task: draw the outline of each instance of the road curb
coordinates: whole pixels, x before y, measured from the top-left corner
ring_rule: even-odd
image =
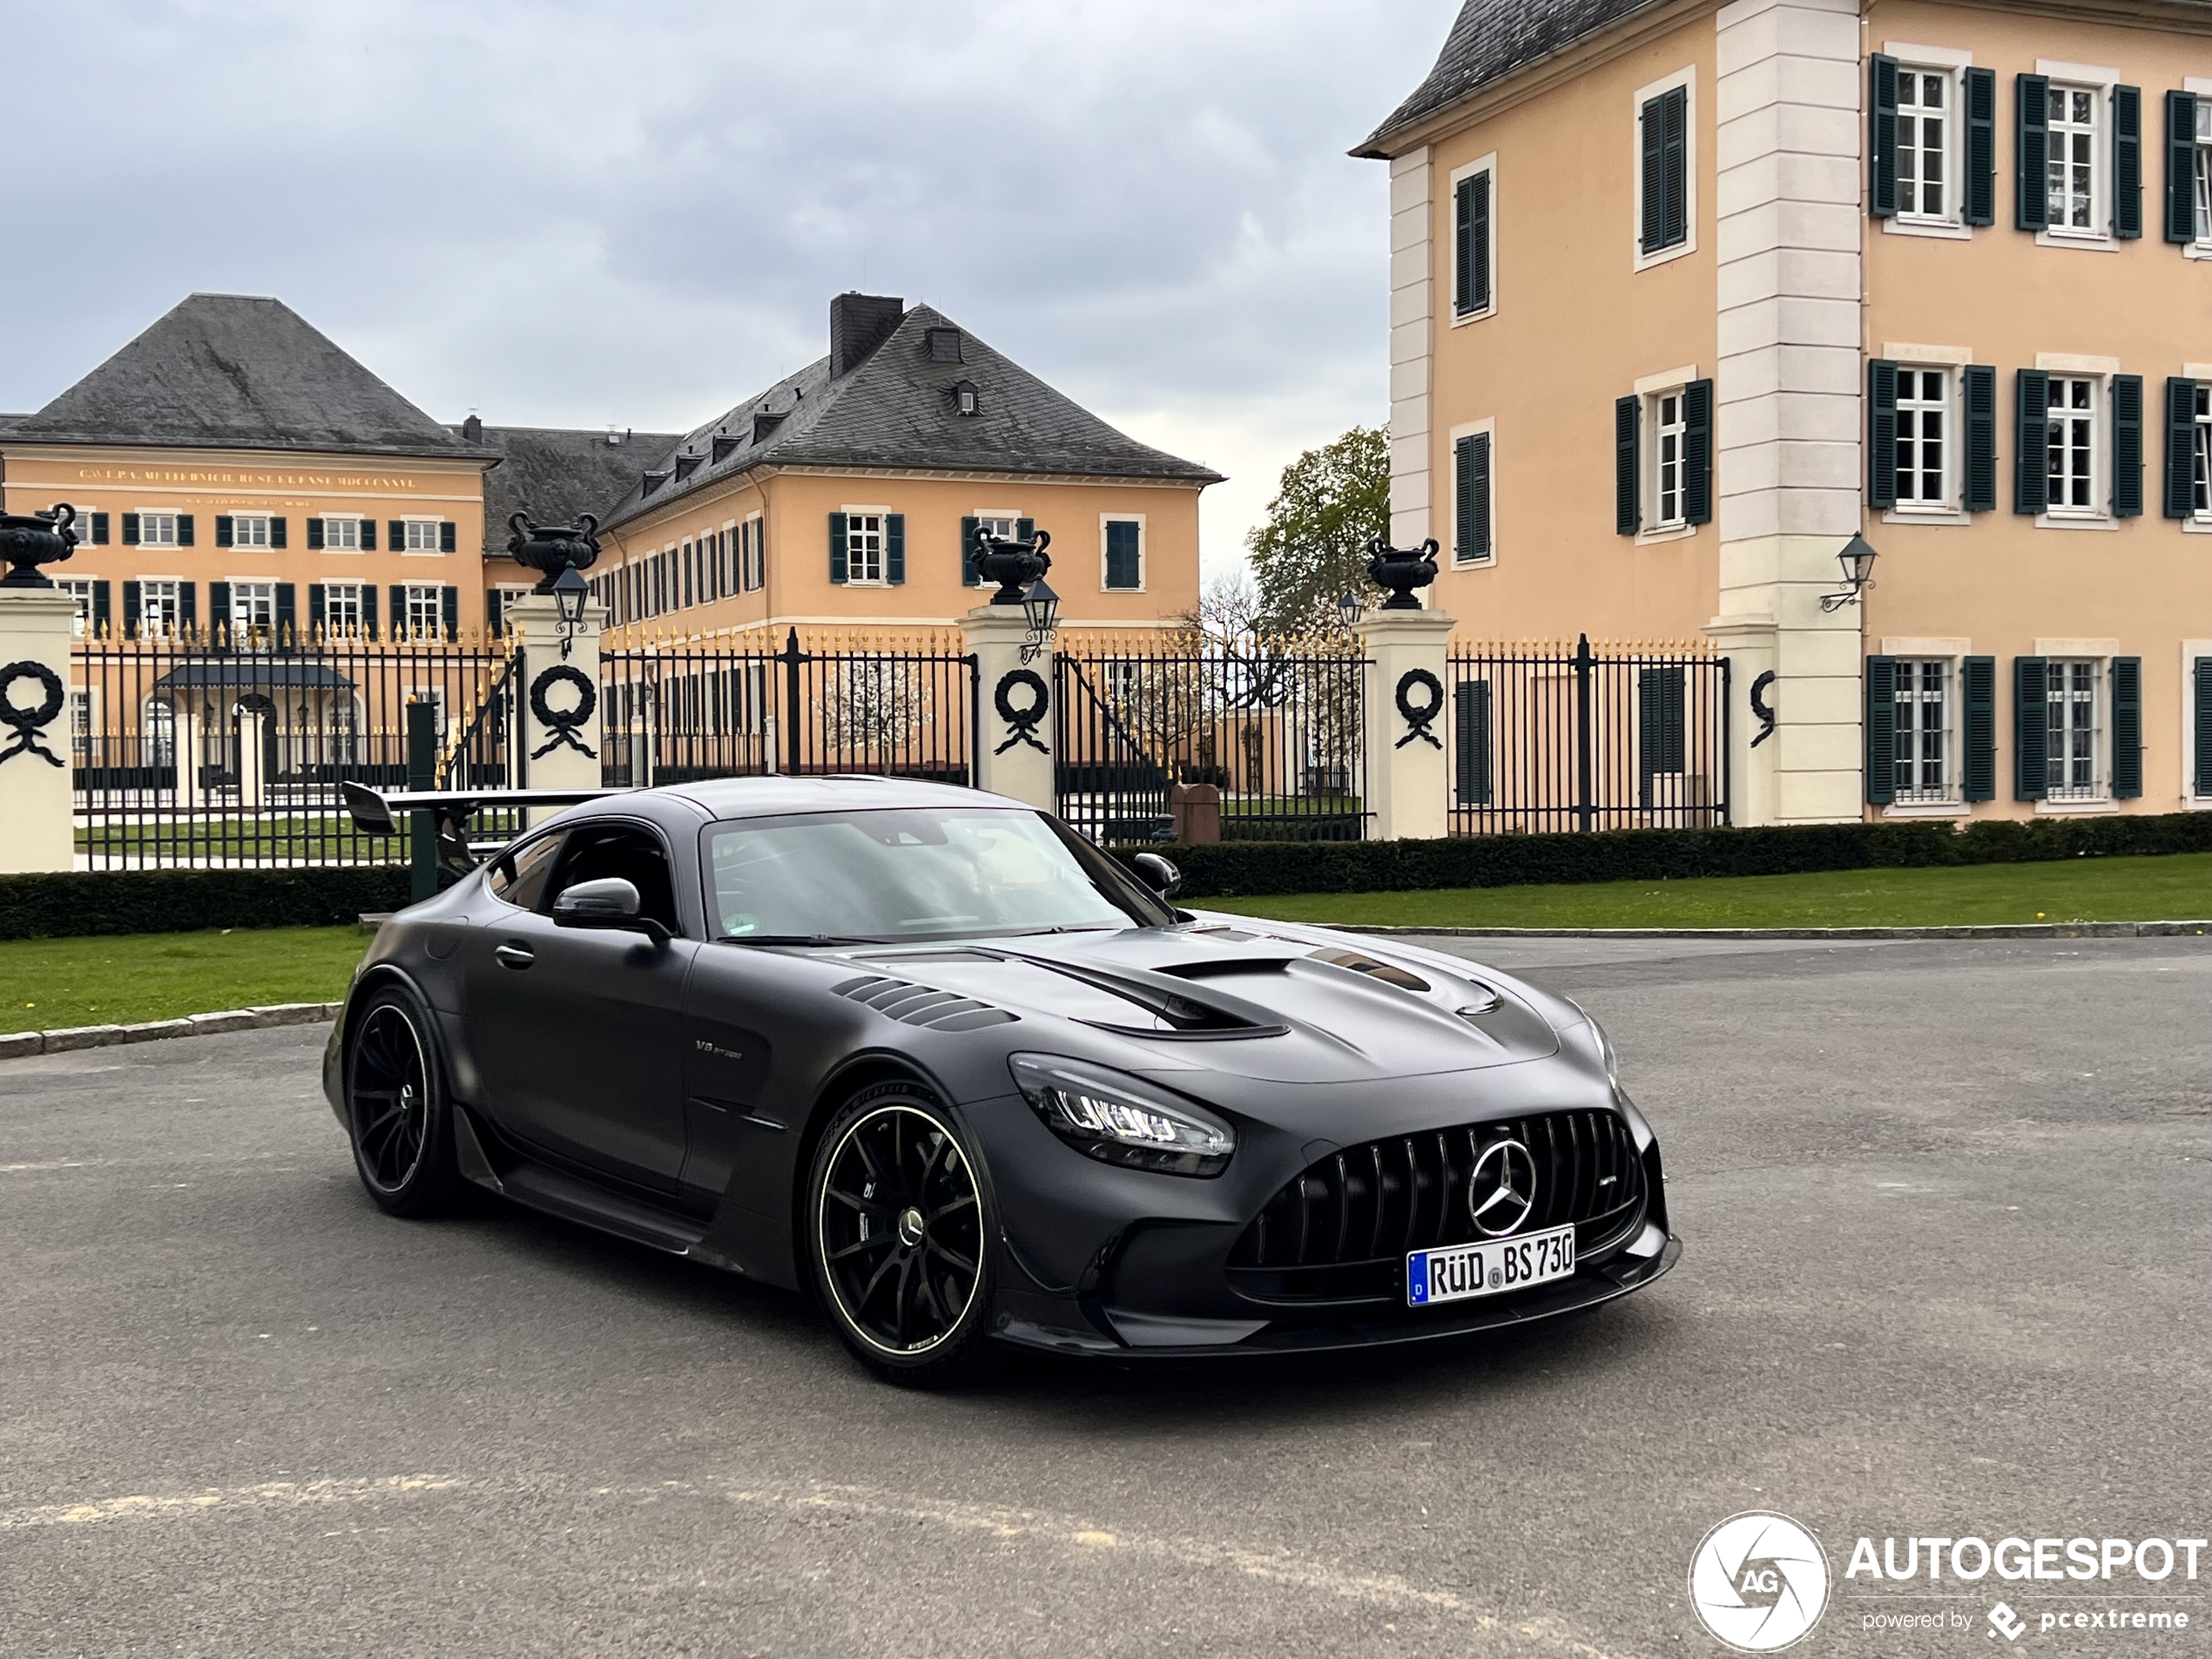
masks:
[[[334,1019],[345,1005],[334,1002],[289,1004],[199,1014],[172,1020],[130,1024],[109,1024],[0,1035],[0,1059],[246,1030],[317,1023]]]
[[[1372,926],[1342,923],[1306,924],[1334,930],[1381,935],[1468,937],[1511,939],[1573,938],[1622,940],[1800,940],[1817,941],[2127,938],[2212,935],[2212,920],[2196,921],[1964,925],[1947,927],[1893,927],[1641,929],[1632,928],[1535,928]]]

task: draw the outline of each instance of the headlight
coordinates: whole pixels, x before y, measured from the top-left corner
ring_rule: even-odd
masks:
[[[1008,1060],[1016,1085],[1048,1127],[1083,1153],[1105,1163],[1165,1173],[1204,1177],[1217,1175],[1226,1167],[1236,1144],[1232,1129],[1187,1103],[1171,1100],[1137,1079],[1104,1068],[1050,1055],[1016,1054]]]
[[[1620,1067],[1616,1051],[1602,1026],[1572,999],[1563,996],[1560,998],[1580,1014],[1594,1036],[1602,1056],[1605,1071],[1611,1087],[1617,1092],[1621,1089]]]

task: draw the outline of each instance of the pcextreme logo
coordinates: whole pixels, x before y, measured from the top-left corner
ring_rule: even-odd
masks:
[[[1831,1580],[1827,1561],[1815,1536],[1799,1522],[1775,1513],[1753,1511],[1733,1515],[1710,1530],[1693,1554],[1689,1581],[1689,1601],[1702,1623],[1715,1638],[1737,1651],[1764,1653],[1789,1648],[1813,1630],[1828,1602]]]

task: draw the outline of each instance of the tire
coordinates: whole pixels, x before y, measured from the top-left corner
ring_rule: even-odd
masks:
[[[809,1178],[805,1220],[806,1253],[817,1295],[840,1338],[862,1366],[886,1380],[914,1387],[944,1387],[971,1380],[989,1365],[988,1332],[995,1287],[990,1241],[996,1233],[987,1184],[977,1177],[969,1149],[942,1103],[914,1085],[891,1082],[864,1090],[840,1108],[817,1144]]]
[[[466,1187],[455,1167],[450,1100],[429,1015],[408,989],[390,983],[371,993],[349,1018],[343,1074],[349,1132],[358,1176],[371,1198],[388,1213],[410,1219],[448,1214],[456,1208]]]

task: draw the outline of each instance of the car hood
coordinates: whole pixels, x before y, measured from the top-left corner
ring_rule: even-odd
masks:
[[[1211,917],[1178,927],[1032,935],[950,945],[881,948],[846,953],[853,964],[890,979],[954,993],[1024,1015],[1069,1020],[1118,1041],[1132,1069],[1224,1073],[1269,1082],[1341,1082],[1475,1069],[1544,1058],[1558,1052],[1558,1035],[1525,988],[1500,974],[1359,936]]]

